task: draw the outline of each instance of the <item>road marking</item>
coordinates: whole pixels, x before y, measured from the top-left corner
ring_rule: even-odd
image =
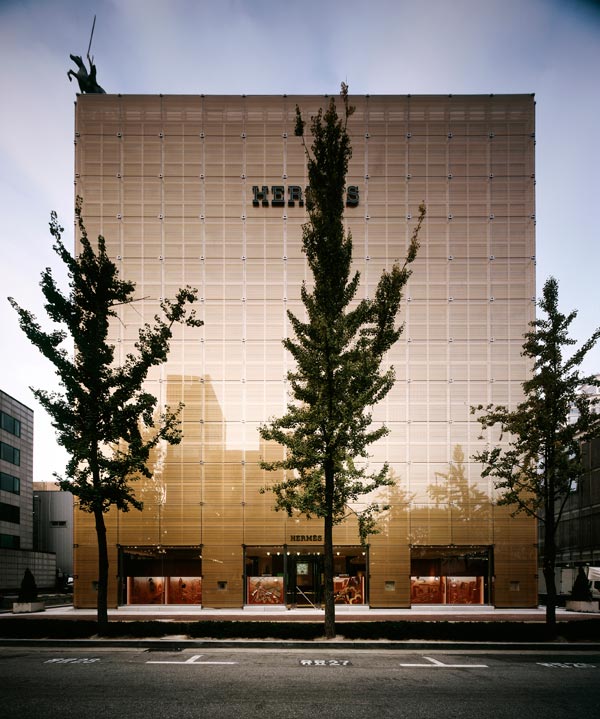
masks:
[[[351,666],[352,664],[350,660],[335,660],[337,659],[324,660],[302,659],[299,663],[303,666]]]
[[[46,662],[43,663],[73,664],[87,664],[99,662],[101,658],[55,658],[44,661]]]
[[[579,663],[567,662],[563,663],[557,662],[547,663],[543,663],[537,662],[538,665],[550,668],[583,669],[592,668],[596,668],[596,665],[584,663]]]
[[[152,664],[180,664],[221,665],[233,665],[238,664],[238,662],[228,661],[197,661],[204,655],[194,655],[188,659],[184,661],[148,661],[145,663]]]
[[[430,664],[400,664],[401,667],[425,667],[430,668],[434,667],[447,668],[488,668],[488,665],[480,664],[445,664],[442,662],[433,658],[427,657],[423,657],[423,659],[427,660]]]

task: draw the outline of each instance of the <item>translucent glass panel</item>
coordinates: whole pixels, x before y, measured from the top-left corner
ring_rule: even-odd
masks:
[[[294,136],[295,108],[298,103],[307,119],[329,100],[323,97],[80,96],[76,116],[76,192],[84,197],[84,211],[90,236],[102,232],[123,277],[135,281],[138,304],[122,308],[111,330],[120,362],[133,347],[140,327],[159,310],[159,302],[187,284],[199,288],[198,314],[204,327],[177,329],[167,364],[151,371],[148,387],[164,403],[184,402],[182,444],[163,451],[152,482],[137,484],[146,510],[121,516],[114,526],[114,541],[134,545],[138,534],[146,541],[204,545],[206,581],[203,588],[205,601],[228,603],[241,575],[241,544],[286,543],[287,518],[272,511],[273,496],[258,494],[259,487],[277,480],[259,469],[260,458],[280,458],[282,448],[260,442],[258,426],[283,412],[289,398],[284,376],[293,366],[280,341],[290,332],[288,310],[304,318],[299,290],[312,281],[301,248],[302,223],[307,219],[303,198],[307,182],[306,159],[301,140]],[[347,183],[358,187],[359,203],[346,209],[345,224],[353,236],[355,267],[361,274],[359,297],[373,297],[381,271],[404,256],[421,201],[428,205],[419,254],[405,293],[398,322],[405,322],[403,335],[385,361],[396,373],[395,387],[373,411],[373,421],[390,432],[372,448],[372,466],[388,461],[400,486],[371,556],[372,600],[383,605],[410,601],[408,543],[487,543],[500,530],[512,542],[510,519],[498,521],[488,499],[494,492],[470,458],[484,444],[469,407],[494,402],[515,406],[530,368],[520,355],[523,334],[534,315],[534,100],[529,96],[373,96],[352,98],[356,111],[349,121],[353,150]],[[350,524],[339,528],[341,542],[356,543],[356,528]]]

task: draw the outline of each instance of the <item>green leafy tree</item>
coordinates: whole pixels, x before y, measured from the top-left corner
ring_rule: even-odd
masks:
[[[349,505],[378,488],[392,483],[385,464],[378,472],[370,473],[365,462],[369,445],[386,435],[387,427],[372,425],[370,409],[388,393],[394,382],[394,369],[382,370],[383,356],[400,336],[402,329],[396,322],[403,289],[411,273],[409,266],[417,256],[419,231],[426,211],[422,205],[405,261],[382,273],[374,298],[355,301],[360,277],[358,272],[352,273],[352,237],[344,229],[344,195],[351,146],[346,124],[354,109],[349,105],[347,87],[342,84],[341,101],[343,116],[339,117],[334,99],[311,120],[312,152],[304,141],[304,122],[298,107],[296,134],[302,137],[306,153],[310,188],[307,195],[308,222],[303,226],[303,247],[314,281],[312,290],[305,283],[300,290],[307,317],[306,322],[287,312],[295,337],[282,342],[295,361],[295,369],[287,375],[293,399],[283,416],[260,428],[261,438],[280,443],[285,449],[285,460],[261,463],[266,470],[287,470],[282,481],[264,489],[274,491],[277,510],[324,518],[324,571],[325,635],[335,637],[335,610],[333,584],[333,526],[341,522],[352,510]],[[357,514],[361,539],[376,531],[375,515],[381,509],[375,501]]]
[[[503,406],[471,407],[471,413],[484,412],[477,418],[483,428],[500,427],[500,443],[506,436],[506,444],[494,446],[474,455],[473,459],[484,464],[483,476],[491,476],[501,494],[498,504],[515,506],[515,513],[524,512],[543,523],[544,540],[542,562],[547,591],[546,624],[551,635],[556,631],[556,594],[555,571],[557,529],[574,480],[583,472],[581,442],[600,436],[600,415],[595,412],[596,401],[582,391],[585,386],[600,386],[600,381],[593,376],[582,376],[580,369],[584,358],[600,337],[600,328],[572,354],[565,351],[577,343],[569,335],[569,328],[578,313],[562,314],[558,307],[558,282],[550,277],[544,285],[541,299],[538,304],[545,316],[530,322],[531,330],[525,334],[522,355],[533,361],[533,375],[523,383],[524,400],[512,411]],[[577,419],[568,422],[569,414],[574,408]]]
[[[80,509],[94,515],[98,546],[98,576],[97,617],[100,632],[107,627],[108,556],[104,515],[112,506],[126,512],[132,507],[141,510],[143,505],[135,497],[131,481],[140,476],[152,476],[147,464],[151,450],[161,442],[176,444],[182,441],[178,416],[181,407],[157,412],[157,398],[142,389],[149,369],[167,360],[173,325],[182,324],[196,328],[202,324],[188,307],[196,300],[196,291],[188,287],[179,290],[175,299],[161,302],[163,316],[156,316],[152,326],[147,324],[140,329],[135,354],[128,354],[122,366],[115,365],[114,348],[107,340],[111,320],[117,316],[117,307],[133,302],[134,283],[119,279],[117,268],[107,255],[104,237],[98,237],[96,251],[88,238],[82,219],[81,201],[78,197],[76,213],[80,235],[81,253],[74,258],[61,241],[63,231],[54,212],[51,217],[50,231],[54,239],[53,248],[67,268],[69,279],[69,293],[65,294],[59,289],[48,267],[42,274],[41,286],[47,315],[61,329],[46,332],[30,312],[20,307],[12,297],[8,299],[19,315],[20,326],[31,342],[55,367],[62,388],[58,393],[32,388],[35,396],[51,417],[60,444],[65,447],[70,457],[63,477],[56,476],[62,490],[69,491],[78,498]],[[75,352],[70,352],[63,344],[70,336]]]

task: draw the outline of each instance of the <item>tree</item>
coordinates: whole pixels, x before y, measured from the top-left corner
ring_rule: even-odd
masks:
[[[409,266],[417,256],[419,231],[426,211],[423,205],[403,265],[395,262],[391,270],[382,274],[373,299],[355,301],[360,279],[358,271],[351,274],[352,238],[344,229],[344,193],[351,147],[346,125],[354,109],[349,105],[347,87],[343,83],[341,92],[342,118],[338,116],[334,99],[311,120],[312,152],[308,150],[304,138],[304,121],[297,107],[296,135],[302,136],[307,159],[309,186],[307,197],[308,222],[303,226],[303,249],[314,280],[312,290],[304,283],[300,292],[307,316],[306,322],[287,312],[295,336],[282,341],[295,361],[295,369],[287,374],[293,398],[283,416],[260,428],[260,437],[280,443],[285,449],[284,460],[261,463],[266,470],[288,470],[281,481],[264,489],[274,491],[277,510],[324,518],[324,565],[325,635],[329,638],[335,636],[335,610],[333,586],[333,526],[341,522],[352,511],[349,505],[379,487],[391,484],[387,465],[371,474],[365,462],[368,446],[387,434],[387,427],[372,425],[370,409],[388,393],[394,382],[394,369],[381,369],[384,355],[400,336],[402,329],[395,324],[404,287],[411,273]],[[363,511],[357,513],[361,539],[376,531],[375,516],[380,507],[372,501]]]
[[[20,587],[20,593],[19,591],[18,601],[24,603],[29,603],[36,602],[38,598],[38,591],[36,582],[34,576],[28,567],[27,569],[26,567]]]
[[[21,308],[13,298],[8,299],[18,313],[21,329],[44,356],[54,364],[62,389],[58,393],[32,388],[33,394],[50,415],[59,442],[70,454],[64,477],[55,475],[62,490],[69,491],[78,498],[80,509],[94,515],[98,546],[98,580],[97,615],[99,631],[106,630],[107,622],[108,555],[104,515],[112,506],[126,512],[132,507],[141,510],[143,505],[135,497],[131,481],[140,476],[152,476],[147,464],[151,450],[161,442],[176,444],[182,441],[178,417],[181,406],[173,410],[167,407],[161,414],[156,411],[157,399],[142,388],[150,367],[163,363],[167,358],[173,325],[178,323],[193,327],[201,325],[187,305],[196,301],[196,291],[188,287],[180,290],[174,300],[164,300],[161,304],[163,317],[156,316],[154,326],[147,324],[140,329],[135,354],[128,354],[122,366],[115,365],[114,348],[107,340],[111,319],[117,316],[117,307],[133,302],[134,283],[119,279],[118,269],[107,255],[104,238],[99,235],[95,251],[87,235],[82,218],[81,201],[79,197],[76,204],[76,216],[80,233],[81,253],[74,258],[61,241],[63,231],[54,212],[51,216],[50,231],[54,239],[53,249],[66,266],[69,278],[69,293],[65,294],[58,288],[49,267],[42,274],[41,286],[47,315],[55,324],[67,328],[45,332],[30,311]],[[62,344],[69,337],[73,340],[74,352],[70,353]]]
[[[580,370],[584,358],[600,337],[600,328],[567,358],[565,350],[577,343],[569,334],[569,328],[578,313],[562,314],[558,308],[558,282],[551,276],[544,285],[542,297],[538,304],[545,316],[530,322],[531,330],[525,334],[522,355],[533,360],[533,375],[523,383],[524,400],[512,411],[503,406],[471,407],[471,413],[485,411],[477,418],[483,429],[500,426],[500,442],[507,436],[507,444],[494,446],[474,455],[473,459],[484,464],[483,477],[491,476],[501,494],[498,504],[515,506],[514,513],[524,512],[544,524],[544,540],[542,562],[547,591],[546,624],[551,635],[556,631],[556,595],[555,570],[557,530],[574,481],[583,471],[581,443],[600,435],[600,415],[593,411],[597,402],[582,391],[585,385],[600,386],[600,380],[592,376],[582,376]],[[579,415],[571,422],[567,421],[573,408]]]

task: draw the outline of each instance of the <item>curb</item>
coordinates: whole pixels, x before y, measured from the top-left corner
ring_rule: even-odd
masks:
[[[600,643],[532,642],[517,643],[513,642],[461,642],[427,641],[384,642],[370,641],[281,641],[263,640],[257,641],[237,640],[185,640],[93,639],[0,639],[0,647],[69,648],[73,649],[94,648],[117,648],[175,651],[200,648],[209,649],[263,649],[338,650],[404,650],[413,650],[446,651],[450,650],[497,651],[589,652],[600,652]]]

